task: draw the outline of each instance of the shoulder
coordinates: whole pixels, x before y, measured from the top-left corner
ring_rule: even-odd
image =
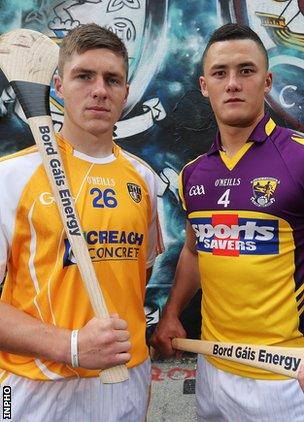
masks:
[[[301,184],[304,188],[304,164],[303,166],[304,158],[304,134],[288,128],[278,127],[271,136],[272,141],[285,165],[286,168],[292,176],[295,182]]]
[[[180,174],[180,178],[184,179],[184,178],[188,179],[189,176],[196,170],[198,166],[202,165],[207,156],[208,155],[204,154],[199,156],[185,165],[184,166],[181,171]]]
[[[276,128],[270,136],[271,141],[281,156],[283,160],[287,163],[295,163],[299,162],[303,168],[304,152],[304,134],[296,131],[292,129],[278,126]]]
[[[304,134],[295,130],[286,127],[276,126],[275,130],[271,133],[270,137],[275,144],[279,149],[295,149],[304,152]]]
[[[17,152],[6,156],[0,157],[0,184],[5,184],[8,186],[17,185],[28,179],[33,173],[41,163],[41,158],[36,145]]]
[[[125,150],[121,149],[121,152],[124,158],[128,160],[136,169],[143,171],[149,174],[155,175],[155,173],[151,166],[145,161],[139,157]]]
[[[38,150],[36,145],[35,145],[19,151],[18,151],[14,153],[10,154],[0,157],[0,168],[1,170],[6,167],[13,166],[17,166],[20,164],[19,163],[32,161],[31,160],[36,156],[34,155],[39,155]]]
[[[304,152],[304,134],[302,133],[289,130],[289,137],[290,141],[295,142],[298,147],[300,144],[300,150],[301,148]]]
[[[156,191],[157,180],[157,176],[158,177],[156,173],[150,165],[142,159],[137,156],[126,151],[122,149],[121,148],[121,153],[124,158],[131,164],[134,169],[144,180],[150,188],[150,189],[153,188],[153,191]]]

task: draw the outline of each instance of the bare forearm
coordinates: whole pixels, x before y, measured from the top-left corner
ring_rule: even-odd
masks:
[[[5,303],[0,300],[0,350],[19,355],[31,356],[68,364],[71,364],[71,331],[67,329],[57,327],[43,322]],[[131,356],[129,352],[131,345],[129,339],[130,335],[127,329],[127,323],[116,315],[103,318],[93,318],[86,323],[83,327],[79,327],[78,340],[77,344],[79,360],[79,365],[84,368],[91,369],[104,369],[121,364],[125,364],[130,360]]]
[[[153,267],[150,267],[146,269],[146,283],[147,285],[152,275]]]
[[[165,357],[172,357],[176,352],[172,346],[172,339],[175,337],[186,337],[186,333],[179,319],[181,313],[194,295],[200,286],[200,278],[197,255],[195,247],[195,236],[191,227],[188,222],[186,231],[187,231],[185,244],[180,255],[170,295],[166,305],[164,309],[162,317],[151,339],[151,343],[160,354]]]
[[[183,248],[178,262],[174,280],[169,298],[164,310],[164,314],[170,313],[172,315],[179,316],[183,310],[187,305],[200,287],[200,279],[197,259],[197,255],[185,245]]]
[[[70,358],[70,330],[56,327],[50,324],[46,324],[39,320],[17,309],[10,305],[0,301],[0,350],[19,355],[25,355],[37,357],[43,357],[49,360],[68,363]]]

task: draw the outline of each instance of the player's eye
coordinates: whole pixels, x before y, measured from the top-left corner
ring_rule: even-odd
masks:
[[[119,79],[114,77],[110,77],[108,80],[108,83],[111,85],[118,85],[120,84],[120,80]]]
[[[254,69],[252,68],[245,68],[241,69],[241,74],[246,75],[252,74],[254,71]]]
[[[77,78],[83,80],[89,80],[91,79],[91,75],[86,73],[81,73],[77,75]]]
[[[225,75],[225,71],[223,70],[218,70],[214,72],[213,75],[217,77],[223,77]]]

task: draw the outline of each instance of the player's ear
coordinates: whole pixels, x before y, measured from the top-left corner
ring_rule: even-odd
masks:
[[[267,72],[265,80],[265,86],[264,90],[265,94],[268,94],[270,91],[272,87],[272,83],[273,77],[272,79],[272,74],[271,72]]]
[[[59,98],[63,99],[63,90],[61,78],[58,74],[55,74],[53,78],[54,86],[56,94]]]
[[[129,93],[129,84],[126,84],[126,89],[124,101],[124,106],[127,102],[127,101]]]
[[[208,96],[208,91],[206,83],[205,78],[204,76],[200,76],[199,80],[200,88],[201,92],[204,97],[208,97],[209,95]]]

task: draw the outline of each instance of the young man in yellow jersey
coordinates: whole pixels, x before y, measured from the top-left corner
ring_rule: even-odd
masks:
[[[301,135],[290,129],[279,127],[265,111],[264,101],[272,86],[272,75],[269,71],[267,52],[258,35],[248,27],[236,24],[227,24],[213,32],[203,55],[203,74],[200,78],[201,93],[209,98],[217,121],[219,131],[209,151],[184,167],[180,176],[180,197],[187,216],[186,240],[179,259],[174,284],[161,321],[155,332],[152,344],[165,356],[174,355],[171,340],[175,337],[185,337],[186,333],[179,319],[180,314],[198,288],[202,286],[202,339],[211,341],[293,347],[304,347],[303,281],[304,277],[304,165],[304,141]],[[196,387],[198,421],[253,422],[260,421],[303,422],[304,408],[304,397],[298,381],[260,369],[210,356],[199,356]]]
[[[6,272],[0,306],[0,386],[11,388],[12,419],[16,421],[136,421],[144,421],[147,407],[150,378],[150,365],[145,338],[145,322],[144,305],[145,287],[155,259],[162,248],[156,208],[156,181],[152,170],[138,158],[124,151],[113,142],[113,128],[120,116],[128,95],[128,56],[125,46],[117,36],[110,31],[95,24],[85,24],[69,32],[61,44],[58,71],[54,83],[57,95],[64,100],[64,121],[62,129],[57,138],[91,258],[111,315],[109,318],[95,319],[69,244],[36,146],[0,159],[0,280]],[[130,380],[117,384],[103,385],[98,377],[100,370],[120,364],[128,364]],[[71,336],[73,331],[73,348],[78,351],[76,358],[71,358]]]

